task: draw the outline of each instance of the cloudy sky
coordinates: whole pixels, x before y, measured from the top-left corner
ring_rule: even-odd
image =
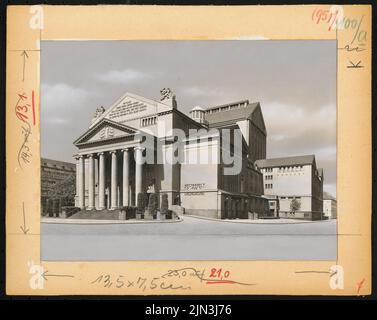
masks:
[[[309,154],[315,154],[318,166],[324,168],[325,181],[324,190],[336,196],[336,41],[293,41],[246,40],[242,41],[43,41],[41,49],[41,149],[42,157],[72,162],[75,149],[72,142],[88,128],[96,108],[102,105],[106,108],[127,91],[154,99],[159,99],[159,90],[168,86],[176,93],[179,109],[186,113],[195,105],[206,107],[246,99],[261,103],[267,129],[267,157],[278,157]]]

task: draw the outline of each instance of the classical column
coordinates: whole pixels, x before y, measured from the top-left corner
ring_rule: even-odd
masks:
[[[112,210],[117,208],[117,156],[116,151],[112,151],[110,152],[111,156],[111,207],[110,209]]]
[[[136,205],[135,202],[135,197],[133,197],[133,187],[132,182],[129,186],[129,201],[131,205],[131,206],[135,206]]]
[[[129,149],[124,149],[122,150],[123,154],[123,174],[122,179],[123,195],[122,199],[123,201],[122,205],[124,206],[128,206],[130,205],[129,196]]]
[[[84,158],[83,156],[79,156],[79,164],[78,183],[78,197],[79,201],[78,204],[80,209],[85,209],[85,163]]]
[[[140,147],[136,147],[135,150],[135,188],[136,206],[137,204],[138,194],[142,192],[142,165],[143,167],[142,158],[142,154],[144,149]]]
[[[76,193],[77,197],[79,193],[79,170],[80,166],[79,157],[77,156],[75,156],[76,164]]]
[[[99,195],[98,193],[99,199],[98,203],[99,209],[100,210],[101,210],[105,209],[106,205],[105,207],[105,155],[103,152],[98,154],[99,156]]]
[[[93,210],[95,207],[95,175],[94,162],[94,158],[93,154],[89,154],[88,157],[88,175],[89,173],[88,180],[88,210]]]

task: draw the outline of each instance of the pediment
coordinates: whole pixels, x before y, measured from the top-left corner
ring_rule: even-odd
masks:
[[[85,133],[74,142],[75,146],[88,143],[92,143],[110,140],[116,139],[124,137],[133,136],[137,131],[136,129],[125,125],[120,123],[115,122],[105,118],[98,122]]]
[[[167,111],[170,107],[159,102],[131,93],[127,93],[122,96],[113,104],[97,119],[93,122],[92,126],[99,122],[103,119],[108,119],[117,122],[126,122],[133,119],[145,117],[151,115],[157,114],[159,112]]]

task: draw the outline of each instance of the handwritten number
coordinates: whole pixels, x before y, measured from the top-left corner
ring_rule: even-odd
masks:
[[[100,276],[90,283],[93,284],[97,282],[100,283],[102,281],[103,275]]]
[[[137,283],[138,285],[140,282],[139,288],[142,288],[145,283],[147,279],[145,278],[143,278],[139,277]]]
[[[215,278],[222,279],[224,276],[224,278],[228,278],[230,274],[230,271],[224,271],[226,272],[222,273],[222,268],[216,269],[217,268],[213,268],[212,267],[211,272],[209,277],[211,278]]]
[[[27,97],[25,93],[21,94],[18,94],[18,96],[20,100],[24,100],[28,98]]]
[[[24,122],[26,122],[26,121],[28,118],[28,116],[20,112],[16,112],[16,116],[19,117],[17,118]]]
[[[26,113],[28,112],[28,108],[27,105],[25,105],[19,106],[21,105],[17,106],[17,110],[20,112]]]
[[[23,164],[27,164],[30,163],[30,159],[32,156],[31,150],[28,144],[28,140],[31,133],[31,126],[29,122],[29,117],[27,113],[29,112],[30,104],[25,102],[21,105],[20,103],[28,99],[28,96],[24,93],[20,94],[17,94],[18,98],[14,111],[16,116],[23,124],[21,127],[21,131],[23,136],[23,140],[21,145],[18,151],[18,163],[21,169],[23,169]]]
[[[119,288],[123,287],[124,285],[124,281],[123,281],[120,279],[124,277],[121,275],[117,278],[117,282],[116,280],[117,284],[116,287]]]
[[[151,280],[150,289],[154,290],[152,289],[155,289],[157,287],[157,283],[156,285],[155,280],[158,280],[160,278],[154,278]]]

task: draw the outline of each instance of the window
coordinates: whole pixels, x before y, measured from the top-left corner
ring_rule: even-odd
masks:
[[[151,117],[145,118],[141,120],[141,126],[145,127],[146,126],[155,125],[157,122],[157,118],[158,117],[155,116]]]

